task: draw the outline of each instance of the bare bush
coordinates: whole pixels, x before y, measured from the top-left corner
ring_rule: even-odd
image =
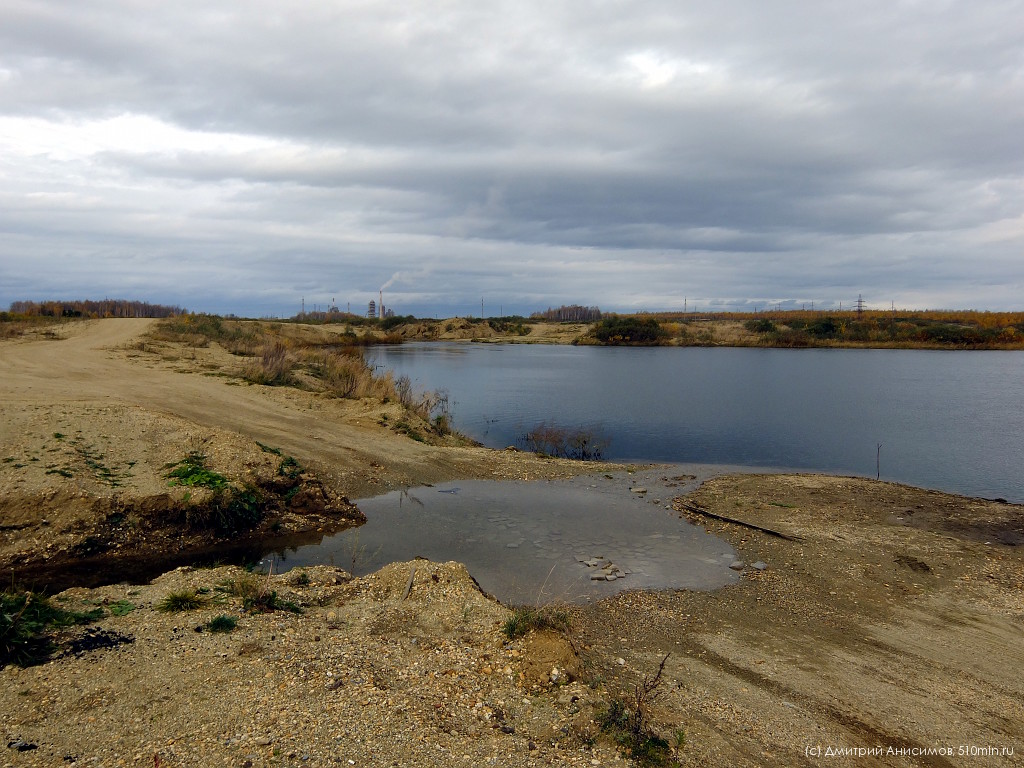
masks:
[[[260,358],[249,363],[243,371],[243,377],[247,380],[254,383],[275,386],[287,385],[292,382],[295,362],[289,353],[287,346],[279,341],[275,341],[264,344]]]
[[[407,375],[401,375],[394,383],[397,399],[402,406],[411,410],[414,406],[414,392],[411,380]]]
[[[395,387],[390,374],[379,377],[374,375],[373,369],[364,358],[360,350],[355,348],[346,348],[340,351],[313,351],[305,353],[302,360],[308,367],[310,371],[321,383],[326,391],[335,396],[343,398],[359,398],[376,396],[382,399],[396,397]]]
[[[582,427],[563,427],[553,423],[543,422],[516,441],[527,450],[543,455],[581,460],[600,461],[609,442],[607,438],[601,436],[595,430]]]
[[[612,734],[622,750],[639,766],[662,766],[680,764],[673,757],[671,744],[654,730],[651,721],[651,711],[653,703],[662,693],[659,689],[662,684],[664,671],[669,655],[665,654],[655,674],[645,675],[641,683],[637,684],[628,702],[619,698],[613,699],[599,718],[602,729]],[[678,730],[676,740],[680,746],[685,739],[685,734]]]

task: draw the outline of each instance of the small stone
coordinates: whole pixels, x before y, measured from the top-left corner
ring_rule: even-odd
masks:
[[[735,571],[742,571],[746,565],[742,561],[738,560],[734,560],[734,561],[730,563],[729,568]]]
[[[515,729],[512,725],[505,724],[500,727],[501,732],[510,735],[515,733]]]
[[[751,567],[759,571],[766,570],[768,566],[765,562],[761,561],[756,561],[758,562],[753,563]]]
[[[642,494],[646,494],[648,492],[646,488],[637,486],[639,487],[634,487],[630,489],[632,493]]]
[[[616,664],[621,666],[625,665],[626,662],[625,662],[624,658],[620,657],[616,659]]]

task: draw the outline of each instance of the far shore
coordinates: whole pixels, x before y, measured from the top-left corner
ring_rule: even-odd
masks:
[[[861,310],[818,311],[810,310],[768,311],[751,313],[709,312],[612,314],[589,320],[562,320],[533,317],[486,317],[416,318],[412,316],[364,317],[338,311],[308,313],[288,319],[252,319],[188,313],[164,317],[164,326],[176,319],[202,326],[210,318],[226,328],[293,328],[284,335],[308,335],[309,329],[317,329],[344,344],[362,345],[425,341],[520,344],[564,344],[602,346],[737,347],[793,349],[877,349],[966,350],[1024,350],[1024,313],[1016,312]],[[64,326],[80,322],[81,318],[33,315],[23,316],[0,312],[0,339],[27,336],[60,337]]]

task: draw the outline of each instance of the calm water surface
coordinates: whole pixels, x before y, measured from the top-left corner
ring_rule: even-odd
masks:
[[[492,448],[508,446],[541,421],[599,429],[609,440],[606,459],[782,467],[875,476],[879,442],[881,478],[975,496],[998,497],[1024,503],[1024,352],[948,352],[905,350],[778,350],[723,348],[625,348],[435,343],[379,348],[372,353],[377,364],[410,377],[418,388],[448,390],[456,427]]]
[[[420,556],[436,561],[456,560],[464,563],[485,591],[508,603],[587,602],[626,589],[686,588],[712,589],[737,581],[738,573],[729,567],[737,557],[731,546],[682,520],[667,508],[672,497],[696,485],[692,475],[679,476],[662,468],[655,472],[590,476],[561,481],[522,482],[468,481],[408,489],[356,502],[368,519],[364,525],[324,539],[321,543],[276,553],[275,571],[311,564],[332,564],[360,575],[374,571],[389,562],[410,560]]]

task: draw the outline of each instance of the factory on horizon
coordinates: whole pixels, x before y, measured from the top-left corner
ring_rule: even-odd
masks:
[[[366,318],[378,318],[382,319],[388,317],[394,316],[394,311],[386,308],[383,302],[382,290],[379,296],[379,304],[373,300],[369,300]]]

